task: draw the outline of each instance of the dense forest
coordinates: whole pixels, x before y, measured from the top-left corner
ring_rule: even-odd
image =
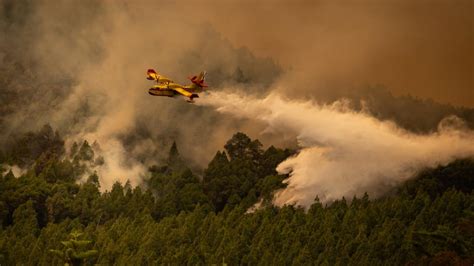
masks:
[[[66,152],[64,141],[50,126],[44,126],[41,130],[18,135],[11,140],[14,144],[2,150],[0,156],[1,173],[0,184],[0,265],[7,265],[84,265],[100,264],[137,265],[159,264],[176,265],[313,265],[405,265],[472,265],[474,259],[474,163],[472,159],[457,160],[448,165],[425,170],[384,197],[373,200],[366,195],[360,198],[342,199],[330,204],[321,204],[317,197],[308,209],[297,206],[276,207],[271,204],[272,194],[285,186],[285,176],[276,174],[275,167],[296,151],[271,147],[264,149],[260,141],[251,139],[243,133],[236,133],[215,156],[204,171],[198,175],[188,168],[186,161],[180,156],[177,144],[172,144],[166,163],[148,168],[149,174],[140,186],[133,187],[128,183],[115,183],[110,191],[101,192],[99,178],[95,173],[84,179],[87,165],[100,164],[103,159],[96,155],[89,142],[76,143]],[[17,165],[25,170],[16,177],[7,165]],[[257,202],[260,208],[253,208]]]

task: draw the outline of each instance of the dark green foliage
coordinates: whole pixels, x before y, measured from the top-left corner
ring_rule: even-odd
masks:
[[[262,151],[262,144],[257,140],[252,141],[249,137],[244,134],[240,132],[234,135],[225,145],[224,147],[231,161],[232,160],[236,160],[238,159],[242,160],[246,160],[259,161]]]
[[[463,160],[458,160],[447,166],[440,167],[433,171],[429,169],[419,174],[419,178],[409,181],[402,187],[402,191],[410,195],[414,195],[417,190],[422,190],[429,194],[431,197],[435,197],[449,188],[453,188],[470,194],[474,189],[474,165],[470,159],[465,159]]]
[[[73,265],[97,263],[103,265],[208,265],[215,264],[240,265],[313,265],[423,265],[472,264],[474,257],[474,195],[472,191],[474,162],[468,159],[456,161],[448,165],[423,171],[417,178],[407,182],[389,196],[371,200],[367,195],[349,200],[342,199],[324,207],[317,198],[308,210],[294,206],[276,207],[271,205],[272,193],[285,185],[281,182],[287,177],[277,175],[274,168],[292,152],[271,147],[264,151],[260,143],[238,132],[226,145],[224,152],[217,152],[201,178],[188,169],[175,144],[171,147],[166,165],[150,167],[150,177],[145,181],[146,189],[116,182],[110,191],[99,193],[99,176],[93,172],[82,185],[75,182],[84,169],[80,162],[94,162],[93,148],[85,141],[68,160],[63,158],[61,149],[40,154],[25,175],[15,178],[10,171],[0,178],[0,263],[7,265],[55,265],[67,263]],[[262,208],[250,213],[248,208],[263,200]],[[67,236],[77,230],[84,234]]]
[[[178,173],[164,174],[158,173],[154,173],[150,180],[148,182],[148,186],[155,196],[156,198],[156,203],[153,212],[155,218],[159,218],[177,214],[182,211],[192,211],[198,204],[205,205],[209,205],[209,200],[204,193],[199,180],[189,169]]]
[[[281,182],[284,177],[278,177],[275,168],[276,166],[290,155],[290,151],[277,149],[272,146],[265,151],[262,150],[262,144],[257,140],[252,140],[245,134],[238,132],[224,145],[226,152],[218,152],[205,171],[203,179],[203,185],[205,192],[213,204],[216,211],[221,211],[226,206],[234,206],[240,203],[241,201],[247,203],[245,207],[250,207],[261,196],[271,197],[271,193],[276,189],[282,187]]]
[[[80,161],[78,160],[87,161],[92,161],[94,158],[94,152],[92,148],[86,140],[85,140],[80,148],[76,154],[75,152],[75,155],[74,160]],[[75,147],[73,145],[72,149],[71,153],[73,153],[75,151]]]
[[[159,167],[155,166],[150,168],[152,176],[147,182],[147,186],[156,198],[156,203],[152,209],[153,216],[157,219],[172,215],[176,215],[182,211],[192,211],[198,205],[203,205],[210,209],[208,197],[204,194],[200,179],[192,173],[186,166],[179,153],[176,143],[174,141],[170,150],[166,165]]]
[[[14,143],[9,147],[7,147],[6,157],[7,157],[6,161],[12,164],[16,164],[22,167],[30,165],[38,158],[42,155],[45,154],[44,156],[61,155],[64,153],[64,142],[59,136],[58,132],[54,132],[50,125],[44,125],[42,129],[37,132],[31,132],[15,137]]]

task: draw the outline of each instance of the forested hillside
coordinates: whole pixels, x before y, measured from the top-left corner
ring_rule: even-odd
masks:
[[[74,264],[137,265],[157,264],[178,265],[239,265],[309,265],[313,264],[334,265],[376,265],[380,264],[399,265],[472,265],[474,258],[474,161],[466,159],[433,169],[427,169],[383,198],[370,199],[367,195],[361,198],[344,199],[323,206],[317,198],[308,210],[295,206],[276,207],[271,205],[272,193],[286,185],[282,182],[286,177],[277,174],[274,169],[282,161],[296,152],[271,146],[266,150],[258,140],[253,140],[242,133],[235,134],[215,156],[200,176],[192,172],[179,154],[179,147],[173,143],[166,163],[151,167],[141,186],[116,183],[110,191],[100,192],[99,178],[95,173],[84,178],[88,166],[102,163],[103,158],[95,155],[91,144],[86,141],[74,144],[70,152],[66,153],[62,137],[50,127],[45,125],[41,130],[17,136],[1,152],[0,163],[3,167],[0,182],[0,265],[62,265],[66,262]],[[16,177],[7,165],[18,165],[23,171]],[[252,208],[257,202],[260,208]]]

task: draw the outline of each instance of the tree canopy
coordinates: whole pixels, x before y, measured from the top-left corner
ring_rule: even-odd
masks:
[[[295,152],[270,146],[266,150],[258,140],[253,140],[243,133],[236,133],[214,157],[201,174],[194,173],[180,155],[177,143],[172,143],[167,160],[149,168],[150,175],[141,186],[133,187],[128,183],[115,183],[109,191],[100,193],[99,175],[91,173],[84,182],[77,182],[84,173],[85,161],[96,164],[97,156],[87,141],[73,145],[69,155],[65,155],[64,140],[47,125],[39,131],[18,136],[19,146],[2,149],[3,162],[13,162],[23,166],[26,171],[18,177],[10,171],[3,171],[0,180],[0,264],[79,265],[106,264],[163,264],[182,265],[235,264],[266,265],[351,264],[355,265],[390,264],[425,265],[472,264],[474,257],[474,161],[470,159],[457,160],[448,165],[422,171],[418,176],[402,184],[396,191],[381,198],[371,200],[366,194],[363,198],[341,199],[327,205],[321,204],[317,197],[309,209],[293,206],[276,207],[271,204],[274,191],[285,187],[284,180],[288,176],[276,174],[275,167]],[[252,208],[257,202],[261,208]]]

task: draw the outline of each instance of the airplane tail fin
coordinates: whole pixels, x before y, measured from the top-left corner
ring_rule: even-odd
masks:
[[[154,69],[148,69],[147,72],[147,77],[145,77],[149,80],[158,80],[159,77],[157,73]]]
[[[189,77],[193,84],[197,85],[202,88],[208,87],[208,86],[205,82],[206,71],[202,71],[198,76]]]

